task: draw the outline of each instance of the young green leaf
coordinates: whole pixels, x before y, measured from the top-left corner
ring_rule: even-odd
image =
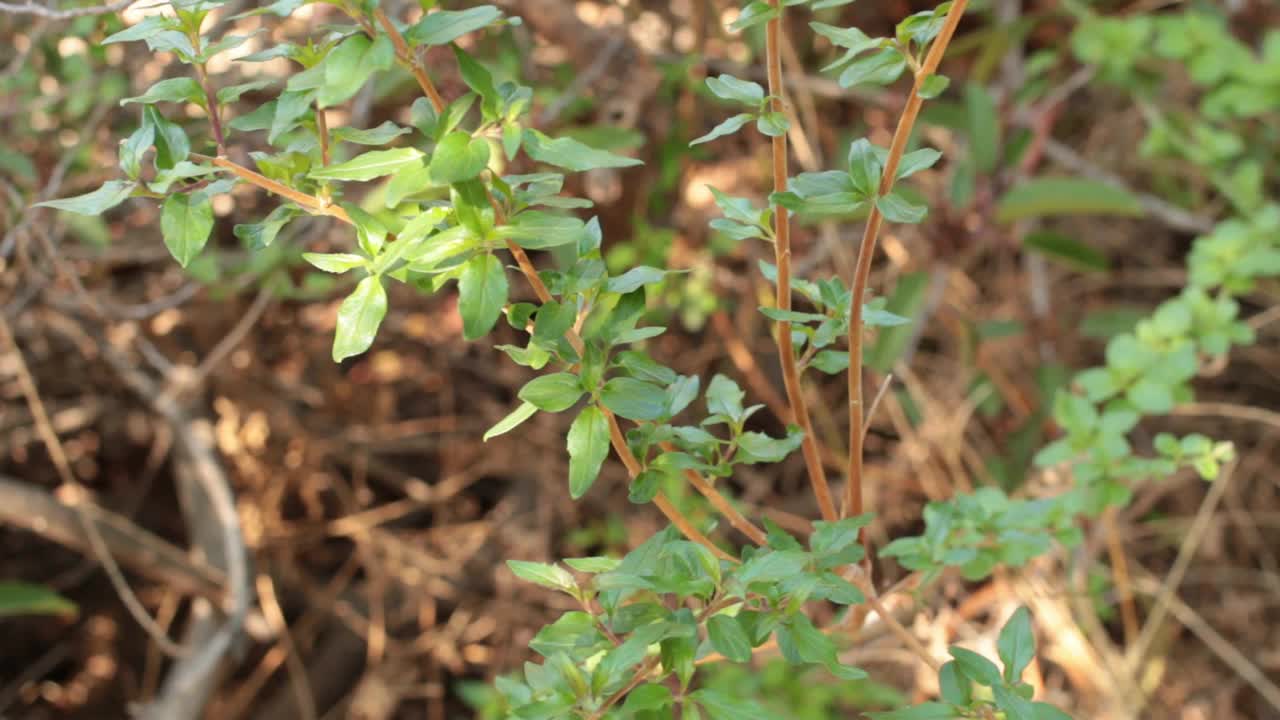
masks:
[[[350,253],[333,253],[329,254],[319,253],[303,253],[303,259],[318,269],[328,273],[341,274],[356,268],[366,266],[369,261],[363,256]]]
[[[1013,683],[1019,682],[1024,671],[1034,658],[1035,652],[1035,642],[1029,611],[1024,607],[1019,607],[1006,623],[1000,632],[997,644],[998,654],[1004,666],[1004,677],[1006,682]]]
[[[722,122],[713,128],[710,132],[695,139],[689,143],[692,146],[706,143],[724,136],[732,135],[757,117],[750,113],[742,113],[733,116]]]
[[[625,377],[617,377],[609,380],[600,391],[600,401],[610,410],[624,418],[640,421],[656,420],[663,416],[665,409],[665,394],[660,387],[641,380]]]
[[[862,84],[886,85],[896,80],[906,68],[906,59],[897,48],[887,47],[871,54],[855,60],[843,71],[838,80],[841,87],[848,88]]]
[[[953,647],[948,650],[957,663],[957,668],[967,677],[985,686],[994,687],[1002,684],[1002,679],[999,669],[990,660],[975,652],[959,647]]]
[[[370,151],[345,162],[312,170],[309,176],[316,179],[351,181],[365,181],[392,174],[417,162],[424,154],[415,148],[400,148],[396,149]]]
[[[445,185],[477,177],[488,165],[490,154],[489,143],[482,138],[473,138],[465,131],[454,131],[447,134],[436,147],[428,167],[432,180],[438,184]]]
[[[595,481],[608,454],[610,444],[608,423],[603,413],[594,405],[590,405],[581,411],[571,426],[567,438],[567,445],[570,458],[570,496],[575,499],[582,497],[590,488]]]
[[[585,228],[584,222],[575,217],[537,210],[526,210],[510,219],[509,223],[498,227],[493,234],[502,239],[511,239],[525,249],[544,249],[576,243],[582,238]]]
[[[761,0],[750,0],[746,6],[742,8],[737,17],[729,26],[730,31],[737,32],[766,23],[779,16],[781,9]]]
[[[136,103],[149,104],[159,102],[170,102],[193,103],[204,107],[206,103],[204,92],[198,83],[190,77],[181,77],[161,80],[151,86],[143,95],[127,98],[120,101],[121,105]]]
[[[750,661],[752,654],[752,643],[736,618],[721,614],[711,617],[707,623],[708,636],[713,648],[730,661],[744,663]]]
[[[506,433],[518,426],[538,412],[538,408],[530,403],[522,401],[522,404],[488,430],[482,438],[486,442],[490,439]]]
[[[568,593],[576,592],[577,585],[572,575],[567,571],[556,565],[536,562],[513,560],[508,560],[507,564],[510,570],[519,578],[546,588]]]
[[[96,190],[83,195],[35,203],[35,207],[47,207],[83,215],[96,216],[121,203],[130,196],[136,186],[135,182],[112,180],[105,183]]]
[[[784,135],[789,129],[790,125],[789,121],[784,113],[768,111],[760,114],[757,118],[756,124],[758,131],[767,136],[776,137]]]
[[[380,325],[387,311],[387,295],[379,277],[369,276],[363,279],[339,307],[332,357],[335,362],[363,353],[371,346]]]
[[[707,86],[717,97],[754,108],[758,107],[764,100],[765,96],[763,88],[757,83],[740,79],[729,74],[722,74],[717,77],[708,77],[705,81]]]
[[[165,244],[175,258],[184,269],[200,252],[207,242],[214,223],[212,205],[207,195],[201,192],[170,195],[164,202],[161,215],[161,228]]]
[[[580,379],[572,373],[560,372],[535,378],[523,386],[518,395],[521,400],[547,412],[560,412],[573,406],[584,393]]]
[[[533,160],[578,172],[601,168],[614,168],[629,167],[644,164],[640,160],[616,155],[610,152],[591,147],[571,138],[560,138],[554,139],[532,128],[525,128],[524,133],[524,146],[527,153]]]
[[[508,298],[508,284],[502,263],[492,253],[475,256],[466,263],[459,279],[459,311],[463,319],[464,337],[469,340],[475,340],[487,334],[495,325]]]
[[[404,33],[405,38],[412,46],[430,46],[447,44],[466,34],[489,26],[502,18],[502,11],[492,5],[483,5],[460,11],[439,10],[427,15]]]
[[[389,69],[394,62],[395,54],[390,38],[384,34],[380,34],[372,42],[365,34],[356,34],[348,37],[328,54],[323,63],[323,84],[319,87],[316,99],[321,108],[329,107],[340,104],[353,97],[376,71]]]
[[[877,197],[876,206],[888,221],[898,223],[919,223],[927,213],[927,205],[916,205],[908,201],[895,191],[888,195]]]

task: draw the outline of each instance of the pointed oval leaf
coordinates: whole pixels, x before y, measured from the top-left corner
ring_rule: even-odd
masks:
[[[335,362],[340,362],[346,358],[361,354],[371,346],[388,307],[386,292],[378,276],[369,276],[363,279],[339,307],[332,357]]]

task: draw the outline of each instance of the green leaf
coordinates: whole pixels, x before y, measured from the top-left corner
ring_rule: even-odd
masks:
[[[932,148],[922,148],[906,154],[900,160],[897,172],[897,179],[901,180],[923,170],[930,168],[942,157],[942,153]]]
[[[585,231],[585,225],[579,218],[538,210],[526,210],[510,219],[509,224],[497,227],[494,234],[501,239],[511,239],[525,249],[546,249],[579,242]]]
[[[643,286],[660,282],[665,278],[667,271],[648,266],[639,266],[630,269],[621,276],[610,278],[606,287],[609,292],[615,292],[621,294],[627,294]]]
[[[1000,200],[997,206],[997,221],[1008,222],[1029,218],[1068,215],[1112,215],[1134,217],[1143,215],[1143,209],[1137,198],[1124,189],[1110,184],[1080,178],[1040,177],[1015,184]]]
[[[238,224],[233,229],[234,234],[245,243],[250,250],[260,250],[270,246],[284,226],[294,219],[300,213],[291,205],[282,205],[274,209],[268,216],[258,223],[244,224]]]
[[[927,215],[927,205],[915,205],[906,200],[897,192],[893,192],[888,195],[878,197],[875,202],[877,207],[888,221],[898,223],[919,223]]]
[[[580,379],[572,373],[560,372],[535,378],[523,386],[518,395],[520,399],[535,406],[539,409],[549,412],[560,412],[573,406],[584,393]]]
[[[530,403],[524,401],[522,404],[488,430],[483,437],[483,441],[487,442],[491,438],[505,434],[536,414],[538,408]]]
[[[554,139],[532,128],[526,128],[524,132],[524,145],[526,152],[533,160],[578,172],[601,168],[616,168],[636,166],[643,164],[640,160],[621,156],[591,147],[571,138],[560,138]]]
[[[349,142],[362,145],[385,145],[396,137],[411,132],[408,128],[401,127],[388,120],[373,128],[367,129],[361,129],[344,126],[333,130],[332,135],[335,141]]]
[[[27,615],[61,615],[77,613],[77,605],[47,587],[15,581],[2,581],[0,585],[0,618]]]
[[[735,20],[728,26],[731,31],[737,32],[763,24],[779,16],[781,11],[779,7],[775,7],[760,0],[751,0],[740,12]]]
[[[610,410],[621,417],[638,421],[655,420],[663,417],[665,410],[665,394],[662,388],[644,381],[627,377],[616,377],[606,382],[600,392],[600,401]]]
[[[489,143],[482,138],[472,138],[469,133],[462,131],[454,131],[447,134],[435,148],[428,167],[432,180],[441,185],[464,181],[478,176],[488,165],[490,154]]]
[[[1024,671],[1035,657],[1035,641],[1029,611],[1024,607],[1019,607],[1003,627],[998,638],[997,647],[998,654],[1004,666],[1004,679],[1010,683],[1019,682]]]
[[[786,550],[760,553],[756,555],[742,565],[737,572],[737,578],[744,584],[763,582],[778,582],[802,573],[809,558],[809,553],[797,550]]]
[[[758,116],[756,123],[758,131],[767,136],[774,137],[782,136],[789,130],[790,124],[788,119],[784,113],[768,111],[763,113]]]
[[[577,589],[577,585],[572,575],[566,570],[556,565],[536,562],[513,560],[508,560],[507,564],[510,570],[520,579],[533,583],[542,587],[572,594]]]
[[[594,405],[590,405],[581,411],[571,426],[567,438],[567,445],[570,458],[570,496],[575,499],[582,497],[590,488],[595,481],[608,454],[610,445],[608,423],[603,413]]]
[[[212,205],[208,196],[203,193],[181,193],[171,195],[164,201],[161,218],[161,228],[165,244],[178,263],[185,268],[200,252],[207,242],[214,223]]]
[[[757,83],[740,79],[734,76],[722,73],[719,77],[708,77],[705,81],[707,86],[717,97],[756,108],[762,103],[765,97],[764,89]]]
[[[631,713],[638,713],[644,711],[659,711],[669,706],[674,702],[670,689],[664,685],[653,683],[646,683],[636,688],[628,694],[622,707],[624,712]]]
[[[469,340],[475,340],[487,334],[495,325],[508,298],[508,284],[502,263],[492,254],[477,255],[467,262],[459,279],[459,310],[463,320],[464,337]]]
[[[880,150],[874,146],[866,138],[861,138],[851,143],[847,155],[847,168],[850,180],[854,189],[863,196],[873,196],[877,193],[880,186],[883,167]]]
[[[147,104],[159,102],[172,102],[193,103],[204,107],[206,103],[203,88],[191,77],[179,77],[161,80],[150,87],[143,95],[127,98],[120,101],[121,106],[132,103],[142,103]]]
[[[359,267],[363,267],[368,264],[368,259],[361,255],[349,253],[333,253],[329,254],[317,253],[303,253],[303,259],[318,269],[328,273],[341,274]]]
[[[349,181],[365,181],[392,174],[417,162],[424,154],[415,148],[400,148],[396,149],[370,151],[343,163],[314,169],[309,174],[310,178]]]
[[[83,195],[35,203],[35,207],[46,207],[85,215],[96,216],[121,203],[128,198],[136,187],[136,183],[127,181],[113,180],[105,183],[98,189]]]
[[[739,453],[738,460],[744,463],[779,462],[801,445],[804,434],[797,429],[783,438],[774,438],[760,432],[747,432],[742,434],[738,440]]]
[[[997,685],[993,687],[993,694],[997,707],[1003,711],[1007,720],[1037,720],[1037,713],[1031,702],[1027,699],[1022,697],[1004,686]]]
[[[1075,239],[1063,234],[1051,231],[1038,231],[1027,234],[1023,240],[1024,245],[1054,259],[1062,261],[1066,265],[1081,271],[1100,272],[1108,270],[1110,266],[1108,257],[1103,253]]]
[[[459,11],[440,10],[427,15],[404,33],[405,38],[412,46],[430,46],[447,44],[466,34],[489,26],[502,18],[502,11],[490,4]]]
[[[1001,133],[1000,120],[994,100],[991,95],[983,86],[976,84],[968,84],[965,90],[966,113],[969,143],[969,149],[979,172],[988,173],[994,170],[999,159]]]
[[[137,180],[141,170],[141,161],[146,152],[154,144],[155,130],[154,126],[145,122],[136,130],[120,145],[119,156],[119,166],[131,180]]]
[[[273,84],[274,80],[258,80],[219,88],[216,93],[216,99],[219,104],[229,104],[237,102],[244,95],[264,88]]]
[[[387,311],[387,295],[379,277],[369,276],[363,279],[339,307],[335,337],[332,352],[333,361],[338,362],[364,352],[371,346],[380,325]]]
[[[745,394],[734,381],[723,375],[717,374],[712,379],[707,388],[706,395],[708,410],[712,415],[721,414],[735,420],[741,417],[744,412],[742,402]]]
[[[949,86],[951,81],[948,77],[937,74],[932,74],[921,85],[917,93],[920,98],[925,99],[932,99],[937,97],[943,93]]]
[[[949,661],[942,666],[939,672],[940,696],[948,702],[962,706],[970,704],[972,697],[972,684],[969,679],[961,674],[955,661]]]
[[[950,653],[955,660],[958,668],[965,676],[985,686],[994,687],[1003,684],[999,669],[990,660],[975,652],[959,647],[953,647],[949,649]]]
[[[317,102],[322,108],[340,104],[353,97],[376,71],[389,69],[394,62],[395,57],[394,48],[389,37],[381,33],[372,42],[365,34],[356,34],[348,37],[325,57],[323,64],[323,85],[318,89]]]
[[[755,115],[748,113],[743,113],[731,117],[717,125],[708,133],[690,142],[691,147],[733,134],[755,119]]]
[[[854,61],[843,71],[838,80],[841,87],[848,88],[861,84],[886,85],[896,80],[906,67],[906,60],[900,51],[893,47],[888,47]]]
[[[1162,414],[1170,412],[1175,404],[1174,394],[1170,386],[1150,377],[1144,377],[1128,389],[1125,396],[1139,412],[1147,414]]]
[[[833,375],[843,372],[849,368],[849,357],[847,351],[827,350],[823,350],[816,355],[810,362],[810,366],[824,373]]]
[[[811,22],[810,27],[816,32],[826,38],[838,47],[844,48],[855,54],[877,47],[882,41],[878,38],[872,38],[856,27],[842,28],[818,22]]]
[[[713,648],[730,661],[742,663],[748,662],[752,655],[752,643],[736,618],[721,614],[710,618],[707,623],[707,628],[710,641]]]
[[[115,43],[142,40],[158,32],[171,28],[173,20],[164,16],[152,15],[144,18],[135,24],[109,36],[102,41],[103,45]]]

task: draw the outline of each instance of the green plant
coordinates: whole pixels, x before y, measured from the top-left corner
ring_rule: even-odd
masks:
[[[844,0],[751,0],[730,29],[765,28],[768,88],[726,74],[706,80],[710,93],[741,110],[694,142],[698,145],[753,127],[771,138],[773,187],[764,206],[714,190],[722,215],[711,227],[737,241],[762,240],[775,246],[774,262],[760,268],[777,289],[773,305],[760,311],[773,321],[789,409],[787,434],[777,438],[747,428],[758,410],[730,377],[685,377],[646,354],[642,343],[665,330],[642,325],[647,290],[671,271],[643,264],[612,276],[604,262],[600,224],[570,214],[591,202],[562,195],[564,173],[632,166],[639,161],[527,126],[532,91],[481,62],[454,42],[471,33],[516,22],[492,6],[436,11],[405,27],[367,0],[335,2],[351,21],[301,45],[284,43],[243,58],[246,63],[285,56],[299,67],[274,100],[226,122],[231,105],[260,82],[218,88],[207,70],[209,61],[247,38],[208,39],[201,31],[218,1],[184,0],[103,41],[142,41],[192,67],[192,77],[164,79],[131,101],[144,105],[139,128],[120,145],[122,178],[91,193],[43,205],[96,216],[134,196],[159,200],[164,242],[182,267],[198,264],[214,225],[212,199],[245,182],[285,201],[259,222],[234,228],[247,251],[266,252],[289,223],[305,215],[330,217],[353,228],[354,242],[346,251],[302,255],[317,270],[354,280],[338,312],[332,359],[339,361],[368,351],[387,312],[390,282],[436,293],[455,281],[464,336],[482,339],[503,319],[527,341],[498,347],[516,363],[542,373],[519,389],[519,405],[484,438],[510,432],[538,412],[575,414],[566,436],[569,493],[576,499],[590,490],[612,449],[631,477],[630,500],[655,505],[672,524],[621,558],[571,557],[561,565],[511,560],[516,576],[569,596],[580,606],[537,633],[530,647],[545,660],[525,665],[522,678],[501,678],[485,703],[494,717],[673,717],[776,717],[779,711],[693,681],[710,659],[746,664],[763,648],[776,647],[786,661],[854,681],[866,673],[839,660],[843,637],[872,610],[940,674],[942,700],[880,714],[886,718],[1058,718],[1062,712],[1032,700],[1021,675],[1035,651],[1030,619],[1021,609],[1004,628],[998,645],[1003,671],[981,656],[957,647],[941,666],[885,610],[868,573],[862,486],[863,439],[869,410],[862,388],[865,333],[907,322],[867,295],[870,266],[883,223],[920,223],[928,210],[896,185],[941,159],[932,147],[911,148],[922,104],[949,86],[937,69],[968,3],[956,0],[906,18],[888,39],[817,22],[811,29],[845,53],[827,69],[838,70],[840,85],[889,84],[908,73],[912,85],[888,149],[857,138],[840,169],[789,175],[780,41],[787,7],[830,8]],[[1251,339],[1233,296],[1278,269],[1274,244],[1280,211],[1255,206],[1246,218],[1225,222],[1195,246],[1190,287],[1130,332],[1110,340],[1106,367],[1083,372],[1054,403],[1054,418],[1067,433],[1037,455],[1040,465],[1070,463],[1077,486],[1056,498],[1025,499],[989,487],[926,507],[924,535],[896,540],[881,551],[929,582],[951,566],[973,580],[1078,539],[1075,517],[1127,501],[1129,483],[1189,465],[1211,478],[1231,448],[1199,436],[1157,438],[1155,458],[1138,457],[1125,437],[1144,414],[1163,413],[1185,398],[1202,360]],[[822,518],[806,539],[751,521],[716,484],[741,465],[777,463],[800,449]],[[855,271],[850,279],[794,277],[789,233],[792,214],[815,218],[867,216]],[[849,477],[838,505],[826,477],[800,383],[810,367],[829,374],[849,373]],[[331,128],[327,110],[349,101],[373,75],[399,66],[425,94],[412,105],[412,127]],[[669,498],[664,487],[687,482],[750,544],[740,549],[714,541]],[[452,99],[441,96],[419,49],[449,45],[468,93]],[[193,103],[205,111],[212,140],[194,140],[159,108],[171,102]],[[253,153],[256,171],[228,158],[228,143],[264,130],[269,150]],[[817,628],[806,609],[819,601],[847,608],[833,626]],[[512,302],[508,255],[538,302]],[[1006,220],[1043,211],[1034,198],[1006,198]],[[281,0],[253,12],[288,16],[303,0]],[[553,251],[556,269],[537,270],[528,251]],[[1129,54],[1103,52],[1109,73],[1123,73]],[[516,163],[553,168],[525,174],[502,174]],[[355,204],[354,182],[381,185]],[[991,104],[970,90],[975,118]],[[1104,198],[1114,212],[1131,206]]]

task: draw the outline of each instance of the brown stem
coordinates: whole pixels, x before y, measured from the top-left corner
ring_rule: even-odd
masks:
[[[230,171],[245,181],[290,200],[312,213],[331,216],[348,224],[355,224],[344,209],[337,205],[329,204],[320,199],[289,187],[253,171],[223,157],[211,158],[212,165]]]
[[[211,129],[215,139],[218,155],[225,155],[225,138],[220,116],[216,95],[209,80],[205,67],[203,63],[195,65],[198,80],[204,92]]]
[[[863,364],[863,335],[862,306],[867,287],[871,263],[883,217],[878,207],[872,205],[861,242],[852,287],[848,340],[850,357],[850,369],[848,379],[849,409],[849,473],[841,516],[860,515],[864,511],[862,498],[864,419],[862,378]],[[948,12],[943,27],[931,46],[924,62],[915,75],[913,86],[893,137],[881,179],[878,195],[885,196],[892,190],[900,162],[923,102],[919,92],[924,82],[935,73],[964,12],[968,0],[955,0]]]
[[[777,323],[777,342],[782,373],[793,421],[803,432],[802,450],[811,484],[824,520],[833,521],[838,518],[804,396],[791,335],[791,322],[781,321]],[[777,204],[774,208],[775,256],[777,271],[777,307],[783,311],[791,309],[791,255],[789,214],[786,208]],[[781,97],[783,92],[780,46],[782,15],[782,0],[771,0],[771,4],[777,9],[778,16],[769,22],[766,29],[766,58],[772,112],[781,113],[784,109]],[[785,192],[788,180],[787,159],[787,139],[784,133],[772,138],[773,187],[775,192]]]
[[[658,492],[653,502],[684,535],[694,541],[705,546],[722,559],[732,562],[738,562],[735,558],[717,546],[694,526],[670,501],[664,494]],[[616,417],[609,409],[599,404],[599,409],[604,415],[608,423],[612,446],[624,465],[631,479],[635,479],[640,473],[642,469],[638,460],[627,445],[625,438]]]
[[[387,33],[392,41],[397,56],[409,69],[425,94],[429,99],[437,113],[443,113],[446,104],[430,77],[412,49],[408,45],[404,37],[384,12],[379,8],[374,10],[374,17]]]

